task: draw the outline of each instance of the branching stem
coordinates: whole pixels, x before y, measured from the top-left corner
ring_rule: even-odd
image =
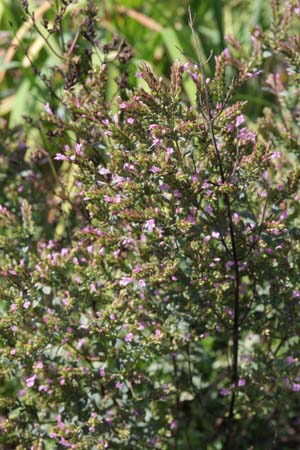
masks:
[[[232,385],[237,386],[239,377],[238,356],[239,356],[239,327],[240,305],[240,283],[239,260],[237,248],[236,236],[234,226],[232,210],[228,193],[224,192],[223,197],[226,208],[233,261],[234,263],[233,269],[235,274],[234,279],[234,320],[232,333],[233,344],[233,348],[231,374],[231,381]],[[217,144],[215,132],[214,119],[208,86],[206,80],[205,69],[201,54],[198,40],[195,32],[191,10],[189,8],[189,23],[193,36],[195,44],[199,66],[202,78],[204,89],[206,112],[206,119],[214,152],[217,162],[222,185],[226,184],[226,179],[221,156]],[[235,389],[233,387],[232,391],[228,415],[227,435],[225,448],[230,448],[231,435],[234,413],[236,397]]]

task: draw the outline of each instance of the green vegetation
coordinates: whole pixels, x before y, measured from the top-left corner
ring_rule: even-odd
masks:
[[[1,41],[0,92],[1,137],[0,146],[0,450],[77,449],[254,450],[298,448],[299,436],[299,397],[300,393],[299,352],[300,251],[299,186],[300,59],[299,32],[300,4],[296,1],[177,1],[24,1],[3,0],[0,6]]]

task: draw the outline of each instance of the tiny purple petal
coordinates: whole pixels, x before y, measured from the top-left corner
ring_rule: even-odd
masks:
[[[68,157],[60,153],[57,153],[55,157],[53,158],[56,160],[60,160],[65,161],[63,160],[68,160]]]

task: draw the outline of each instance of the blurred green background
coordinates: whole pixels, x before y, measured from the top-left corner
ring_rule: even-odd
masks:
[[[36,21],[34,25],[22,7],[27,2],[16,0],[0,0],[0,117],[8,118],[9,126],[23,123],[23,115],[36,116],[46,102],[50,102],[49,86],[41,79],[41,75],[49,76],[52,67],[62,64],[61,56],[67,52],[67,45],[75,41],[84,48],[89,46],[88,38],[75,40],[85,17],[80,9],[93,5],[97,8],[98,27],[92,41],[96,44],[93,59],[95,67],[104,59],[103,45],[111,43],[112,37],[117,35],[133,48],[133,58],[128,69],[130,83],[135,84],[133,74],[140,61],[147,61],[161,76],[168,77],[171,62],[176,59],[186,60],[185,54],[190,58],[196,58],[194,46],[188,21],[188,9],[189,5],[195,20],[195,27],[198,34],[204,61],[208,60],[206,66],[208,75],[213,69],[215,55],[220,53],[232,36],[243,44],[245,49],[250,49],[251,45],[250,31],[257,25],[264,29],[268,26],[270,15],[269,1],[263,0],[164,0],[124,0],[120,1],[98,0],[61,1],[57,0],[46,1],[29,0],[29,12],[34,12]],[[108,99],[117,93],[118,85],[114,82],[118,77],[118,68],[114,67],[108,89]],[[61,81],[58,75],[54,80],[52,98],[63,95],[60,91]],[[253,88],[251,93],[245,91],[245,98],[251,96],[252,103],[262,104]],[[57,15],[63,12],[64,17],[61,29],[57,29]],[[192,101],[193,93],[190,83],[186,82],[186,94]],[[113,50],[109,54],[113,59]]]

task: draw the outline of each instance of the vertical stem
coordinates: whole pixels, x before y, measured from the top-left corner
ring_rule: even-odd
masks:
[[[178,380],[178,371],[176,359],[176,355],[172,355],[173,363],[174,375],[174,379],[176,390],[176,412],[175,419],[177,420],[180,407],[179,391]],[[175,428],[174,439],[174,450],[177,450],[178,448],[178,442],[179,432],[178,428]]]
[[[233,338],[233,349],[231,373],[231,381],[234,386],[232,391],[229,409],[225,448],[230,449],[231,435],[236,397],[235,387],[238,383],[239,375],[238,359],[239,353],[239,327],[240,305],[240,284],[239,259],[237,249],[236,236],[235,232],[229,195],[225,192],[223,196],[227,212],[227,217],[229,225],[229,230],[234,267],[235,276],[234,279],[234,318],[232,340]],[[189,8],[189,22],[192,32],[194,40],[204,88],[205,99],[205,103],[207,114],[206,119],[209,129],[210,136],[218,166],[222,185],[226,182],[226,180],[221,156],[217,146],[214,125],[214,119],[212,111],[209,92],[206,80],[205,70],[201,55],[200,49],[197,37],[195,31],[191,11]]]

